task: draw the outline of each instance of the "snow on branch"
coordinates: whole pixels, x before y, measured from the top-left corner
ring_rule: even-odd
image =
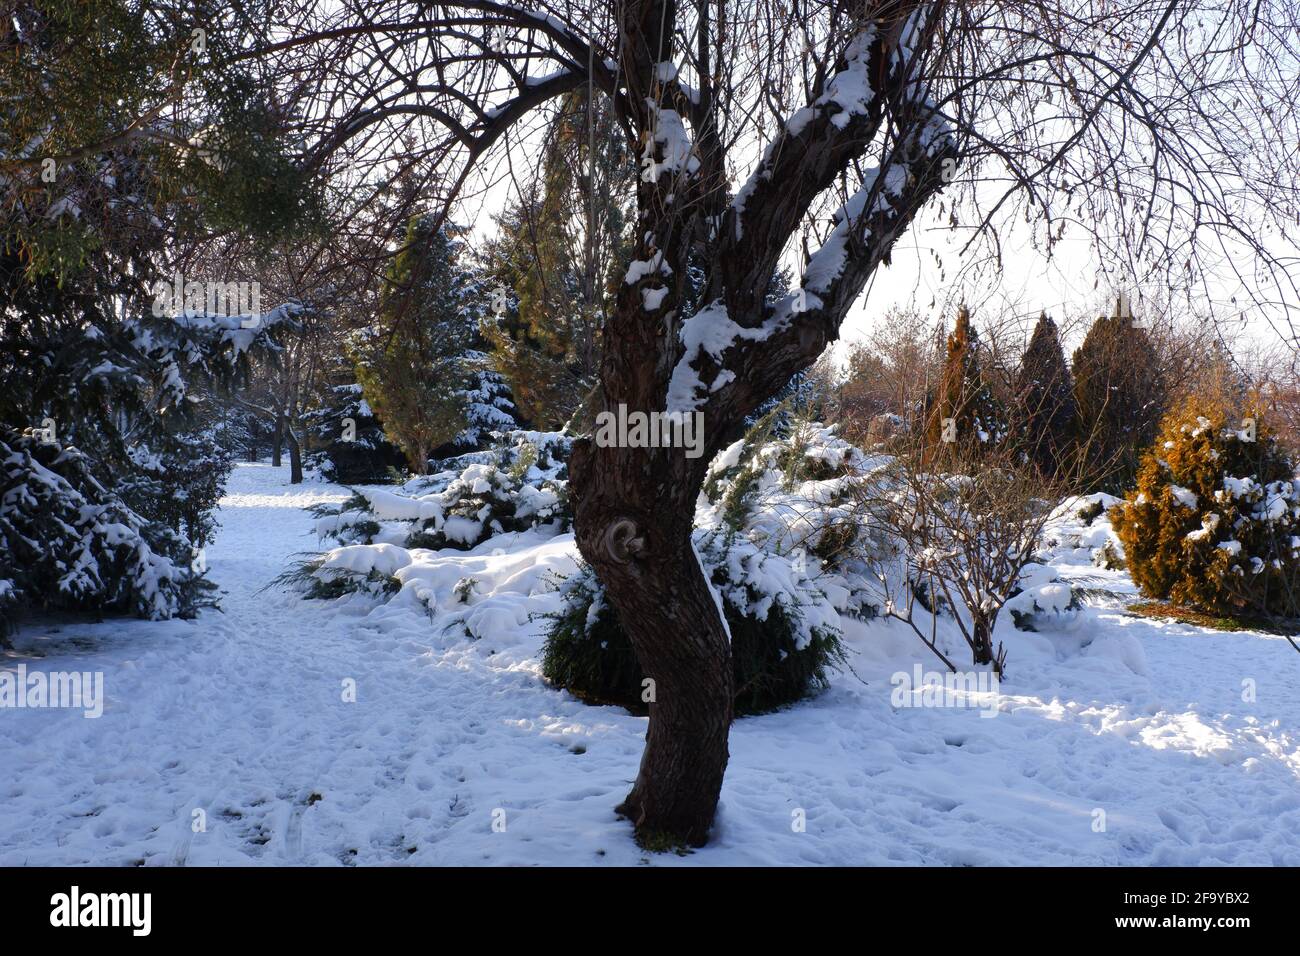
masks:
[[[787,119],[780,132],[767,147],[758,165],[737,194],[731,205],[735,239],[743,236],[743,218],[747,203],[761,184],[772,180],[780,147],[788,140],[800,137],[816,119],[824,118],[839,131],[846,130],[854,116],[868,116],[871,112],[877,95],[870,81],[870,56],[878,33],[873,23],[856,36],[845,51],[846,66],[829,79],[823,92],[808,105],[800,109]]]
[[[691,139],[680,116],[676,110],[661,107],[654,99],[646,98],[647,112],[652,124],[646,138],[646,145],[641,157],[642,167],[642,181],[656,184],[664,172],[676,175],[684,171],[688,177],[698,173],[700,166],[699,158],[695,155]],[[663,160],[656,161],[656,146]]]

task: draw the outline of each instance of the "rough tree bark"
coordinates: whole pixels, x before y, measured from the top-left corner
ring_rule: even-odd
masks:
[[[283,414],[277,413],[274,428],[272,440],[272,466],[277,468],[282,466],[282,457],[284,441],[285,421]]]

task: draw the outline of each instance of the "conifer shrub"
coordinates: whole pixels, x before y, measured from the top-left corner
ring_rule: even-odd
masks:
[[[293,564],[274,579],[267,587],[280,586],[292,588],[300,592],[306,600],[330,600],[356,593],[364,593],[381,597],[391,596],[400,590],[401,582],[395,576],[373,568],[363,572],[352,573],[346,569],[326,567],[327,555],[310,555]]]
[[[318,536],[332,538],[340,544],[398,543],[407,548],[469,550],[497,534],[525,531],[545,525],[563,532],[573,520],[567,496],[567,458],[570,440],[561,434],[515,431],[500,437],[501,444],[494,448],[443,461],[439,473],[412,480],[398,494],[382,489],[359,489],[342,504],[314,506]]]
[[[785,557],[762,552],[733,535],[709,534],[696,537],[703,562],[723,600],[724,615],[730,632],[735,691],[734,712],[739,716],[763,713],[808,697],[828,685],[828,671],[844,666],[845,658],[839,635],[824,607],[824,599]],[[585,566],[561,585],[562,609],[552,615],[543,651],[543,676],[586,702],[620,705],[636,713],[647,713],[645,678],[630,642],[591,569]],[[785,580],[771,592],[773,577]]]
[[[1132,578],[1147,597],[1237,617],[1300,615],[1300,482],[1296,475],[1296,462],[1285,454],[1263,422],[1248,416],[1239,421],[1230,420],[1226,411],[1193,398],[1163,420],[1156,444],[1142,456],[1136,489],[1110,513],[1122,544]]]
[[[1100,476],[1097,489],[1118,494],[1132,485],[1137,470],[1139,450],[1152,442],[1165,406],[1165,385],[1160,376],[1160,363],[1149,334],[1130,316],[1118,314],[1099,317],[1072,356],[1072,365],[1077,441],[1089,464],[1089,473]]]
[[[1077,432],[1077,413],[1073,391],[1073,382],[1062,350],[1057,327],[1045,311],[1038,320],[1016,375],[1012,434],[1016,447],[1046,475],[1054,475],[1066,461]]]
[[[926,461],[968,462],[994,452],[1008,436],[1007,412],[994,394],[980,366],[981,345],[977,331],[971,324],[968,310],[964,306],[959,310],[955,329],[947,339],[945,360],[938,392],[930,406],[925,431]]]
[[[93,474],[91,461],[74,447],[47,442],[30,429],[20,434],[0,425],[0,640],[6,639],[16,625],[16,612],[25,606],[59,610],[133,614],[150,619],[193,616],[198,608],[213,605],[212,586],[195,563],[191,542],[161,522],[144,519]]]

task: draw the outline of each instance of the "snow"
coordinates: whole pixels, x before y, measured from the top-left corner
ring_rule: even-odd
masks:
[[[651,312],[655,312],[661,307],[663,300],[669,292],[668,288],[651,289],[647,288],[641,290],[642,301],[644,311]]]
[[[666,410],[671,413],[687,413],[697,410],[707,396],[698,396],[696,391],[705,388],[697,370],[692,365],[706,354],[721,365],[724,352],[739,340],[761,341],[771,335],[775,328],[770,322],[757,329],[742,327],[728,317],[725,305],[720,299],[705,306],[682,324],[678,334],[686,350],[674,368],[668,387]]]
[[[334,549],[326,554],[322,568],[326,570],[335,570],[364,575],[372,572],[390,576],[400,569],[411,563],[410,555],[406,550],[390,544],[382,543],[370,546],[351,545]]]
[[[624,279],[624,284],[633,285],[646,276],[656,273],[666,276],[671,274],[671,267],[664,260],[662,252],[655,252],[649,260],[633,260],[629,266]]]
[[[349,490],[322,483],[290,486],[285,468],[237,465],[219,515],[223,528],[207,553],[212,576],[225,589],[224,613],[204,613],[197,621],[50,622],[21,631],[0,667],[104,673],[104,716],[86,721],[77,710],[0,709],[0,865],[393,865],[864,865],[1300,865],[1300,657],[1280,638],[1249,632],[1221,632],[1124,614],[1134,591],[1126,573],[1095,568],[1086,556],[1108,532],[1104,517],[1088,523],[1064,506],[1053,521],[1041,561],[1024,580],[1039,588],[1063,582],[1088,596],[1075,617],[1034,633],[1016,630],[1004,613],[995,636],[1009,648],[1008,672],[990,709],[891,705],[895,675],[933,664],[905,625],[887,620],[845,620],[844,638],[854,673],[837,674],[823,695],[776,713],[736,721],[713,841],[688,855],[644,853],[612,811],[638,769],[647,721],[614,707],[589,707],[540,681],[541,614],[559,604],[549,580],[575,568],[572,535],[501,534],[469,552],[413,550],[395,572],[403,589],[385,604],[363,593],[323,602],[265,586],[315,540],[305,505],[346,500]],[[952,650],[961,638],[942,620],[940,643]],[[807,832],[792,832],[792,813],[806,813]],[[1093,832],[1097,809],[1106,811],[1106,831]],[[206,815],[206,831],[193,831],[195,809]],[[505,811],[506,831],[491,827],[497,809]]]
[[[675,110],[664,108],[648,97],[645,102],[649,113],[653,118],[651,132],[641,158],[643,169],[641,179],[645,182],[656,183],[663,173],[676,174],[684,170],[687,175],[693,175],[698,171],[700,164],[698,157],[694,155],[691,141],[680,116]],[[662,162],[656,162],[653,149],[656,144],[662,147]]]

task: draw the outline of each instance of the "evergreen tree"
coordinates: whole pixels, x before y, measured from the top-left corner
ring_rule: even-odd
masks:
[[[191,613],[208,598],[200,550],[215,526],[210,515],[229,463],[213,423],[194,402],[193,383],[228,388],[246,373],[249,354],[272,350],[295,310],[280,308],[248,325],[238,316],[151,309],[170,252],[196,230],[239,225],[263,240],[284,235],[310,217],[311,199],[291,160],[275,141],[275,119],[242,61],[242,32],[229,28],[231,16],[256,16],[262,4],[255,0],[239,11],[200,0],[179,20],[146,5],[107,0],[40,3],[20,0],[7,6],[0,34],[0,285],[0,542],[0,636],[24,609],[41,608],[133,613],[159,618]],[[192,23],[208,28],[201,56],[193,46]]]
[[[305,414],[309,442],[314,449],[309,460],[325,480],[346,484],[373,484],[388,481],[391,470],[405,465],[406,458],[401,449],[388,440],[379,421],[364,397],[362,385],[355,381],[355,370],[349,365],[336,371],[333,377],[339,383],[328,386],[322,404]]]
[[[1005,412],[981,374],[978,333],[970,323],[969,310],[961,306],[953,333],[947,337],[945,362],[937,393],[929,409],[926,433],[926,455],[929,460],[948,463],[965,462],[1000,443],[1007,437],[1008,429]]]
[[[1098,318],[1073,356],[1072,365],[1079,442],[1093,473],[1107,475],[1100,483],[1102,487],[1117,492],[1131,486],[1137,469],[1139,451],[1153,441],[1163,407],[1158,357],[1147,333],[1122,306],[1122,297],[1113,315]]]
[[[493,433],[514,429],[518,424],[515,415],[515,407],[509,388],[503,376],[495,370],[489,354],[476,347],[465,350],[461,358],[465,379],[465,386],[456,393],[465,416],[465,428],[453,439],[451,452],[458,454],[483,449],[491,445]]]
[[[596,383],[600,330],[623,276],[616,264],[626,262],[631,219],[626,204],[633,191],[638,173],[605,99],[589,103],[584,89],[565,97],[548,131],[536,179],[525,186],[524,195],[497,219],[498,235],[486,248],[484,263],[495,289],[505,292],[497,310],[484,326],[492,362],[507,383],[522,419],[540,428],[559,428],[577,411]]]
[[[1143,452],[1135,490],[1111,512],[1133,580],[1147,596],[1220,614],[1300,616],[1300,479],[1296,479],[1298,463],[1285,453],[1257,411],[1193,396],[1163,420],[1156,445]]]
[[[384,424],[385,432],[405,453],[412,471],[426,474],[430,455],[477,444],[491,428],[509,428],[514,422],[500,380],[487,368],[481,348],[480,325],[489,301],[486,289],[476,274],[461,263],[462,251],[451,227],[434,230],[428,220],[418,215],[409,221],[406,242],[394,260],[385,284],[378,322],[356,334],[351,350],[366,401]]]
[[[1072,382],[1055,323],[1044,311],[1037,322],[1015,378],[1015,422],[1012,432],[1014,441],[1045,475],[1053,475],[1066,460],[1076,433],[1076,411]]]

